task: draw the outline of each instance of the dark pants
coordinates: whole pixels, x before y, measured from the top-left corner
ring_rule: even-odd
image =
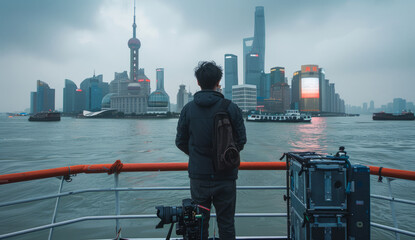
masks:
[[[236,180],[222,180],[218,181],[194,179],[190,179],[191,196],[195,203],[199,204],[210,209],[212,202],[216,210],[219,233],[220,240],[231,240],[235,239],[235,230],[234,221],[236,198]],[[203,240],[208,240],[208,229],[210,216],[206,213],[207,217],[203,221]]]

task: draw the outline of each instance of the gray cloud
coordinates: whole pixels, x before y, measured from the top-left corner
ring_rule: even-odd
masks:
[[[0,39],[0,51],[7,53],[17,51],[21,51],[27,54],[33,54],[39,57],[65,57],[61,55],[65,52],[61,44],[70,39],[66,33],[72,29],[79,29],[94,30],[99,26],[96,21],[97,9],[101,1],[91,0],[86,1],[78,0],[69,1],[57,0],[27,1],[22,0],[7,0],[1,2],[0,15],[0,30],[4,33]]]
[[[411,12],[415,5],[414,1],[278,1],[218,0],[204,1],[182,0],[137,1],[138,38],[143,42],[140,51],[140,66],[145,68],[149,78],[155,80],[155,67],[165,67],[166,89],[174,103],[179,83],[187,83],[193,92],[198,89],[192,71],[199,60],[214,60],[222,65],[224,53],[233,53],[239,56],[240,83],[242,80],[242,38],[253,35],[255,6],[265,6],[266,38],[266,68],[285,66],[288,78],[304,64],[317,64],[326,69],[326,77],[336,84],[336,89],[347,102],[358,106],[364,101],[374,100],[377,106],[390,101],[395,97],[403,97],[410,101],[415,101],[412,91],[415,87],[411,71],[415,64],[415,32],[412,25],[415,19]],[[111,82],[114,73],[129,69],[129,50],[126,44],[132,33],[132,22],[133,2],[109,0],[104,1],[92,0],[61,1],[43,0],[39,1],[3,0],[0,4],[0,67],[0,81],[4,84],[0,96],[0,111],[22,110],[30,105],[29,98],[30,91],[35,91],[35,81],[40,78],[56,89],[56,106],[61,107],[64,78],[73,79],[78,85],[84,79],[92,75],[93,71],[104,74],[104,81]]]

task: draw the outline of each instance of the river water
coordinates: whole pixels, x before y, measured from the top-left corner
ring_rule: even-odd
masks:
[[[64,118],[59,122],[29,122],[26,117],[14,117],[0,116],[0,174],[4,174],[84,164],[112,163],[119,158],[124,163],[187,162],[186,156],[176,148],[174,143],[177,123],[177,119],[142,120],[138,119],[88,119]],[[369,115],[356,117],[313,118],[312,123],[266,123],[246,122],[248,142],[241,154],[242,161],[250,162],[257,161],[278,161],[283,152],[294,151],[314,151],[320,153],[334,154],[340,146],[345,146],[352,163],[356,163],[400,169],[415,170],[415,121],[372,121]],[[0,234],[6,233],[50,223],[54,206],[56,200],[47,200],[0,208]],[[115,214],[114,192],[107,193],[86,193],[61,198],[56,221],[61,221],[86,216]],[[189,191],[157,191],[121,192],[121,214],[155,214],[155,205],[176,206],[181,205],[181,199],[189,197]],[[284,191],[266,190],[239,190],[237,197],[237,212],[248,213],[285,212]],[[188,186],[189,182],[186,172],[159,172],[125,173],[120,174],[120,187],[145,187]],[[60,181],[57,177],[27,182],[0,185],[0,201],[4,202],[57,193]],[[86,239],[113,238],[115,230],[114,220],[82,222],[56,228],[54,232],[54,239]],[[264,217],[251,219],[241,218],[236,219],[237,236],[269,235],[286,235],[286,221],[282,218],[273,219]],[[168,226],[163,229],[155,229],[158,219],[146,219],[142,220],[121,220],[122,237],[166,237]],[[239,171],[238,186],[285,185],[285,171]],[[63,191],[102,187],[109,188],[114,186],[114,176],[105,174],[80,174],[72,178],[72,182],[64,184]],[[372,221],[393,226],[389,202],[378,200],[371,200]],[[415,217],[414,207],[396,203],[398,223],[400,228],[411,230]],[[415,200],[414,182],[400,180],[392,181],[393,194],[400,198]],[[371,176],[371,193],[388,195],[387,181],[377,183],[377,177]],[[393,239],[395,234],[374,228],[371,229],[372,239]],[[11,239],[46,239],[49,231],[42,231],[21,236]],[[409,239],[401,234],[401,239]]]

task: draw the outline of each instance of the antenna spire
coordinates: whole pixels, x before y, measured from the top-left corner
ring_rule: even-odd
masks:
[[[136,22],[136,1],[134,0],[134,16],[133,31],[133,38],[136,38],[136,25],[137,27]]]

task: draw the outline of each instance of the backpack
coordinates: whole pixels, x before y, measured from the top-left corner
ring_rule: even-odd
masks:
[[[240,163],[240,157],[239,152],[236,146],[233,135],[233,130],[227,109],[231,102],[231,101],[227,99],[223,99],[219,111],[215,113],[214,123],[213,140],[214,156],[213,163],[215,171],[219,171],[230,170],[239,167]]]

